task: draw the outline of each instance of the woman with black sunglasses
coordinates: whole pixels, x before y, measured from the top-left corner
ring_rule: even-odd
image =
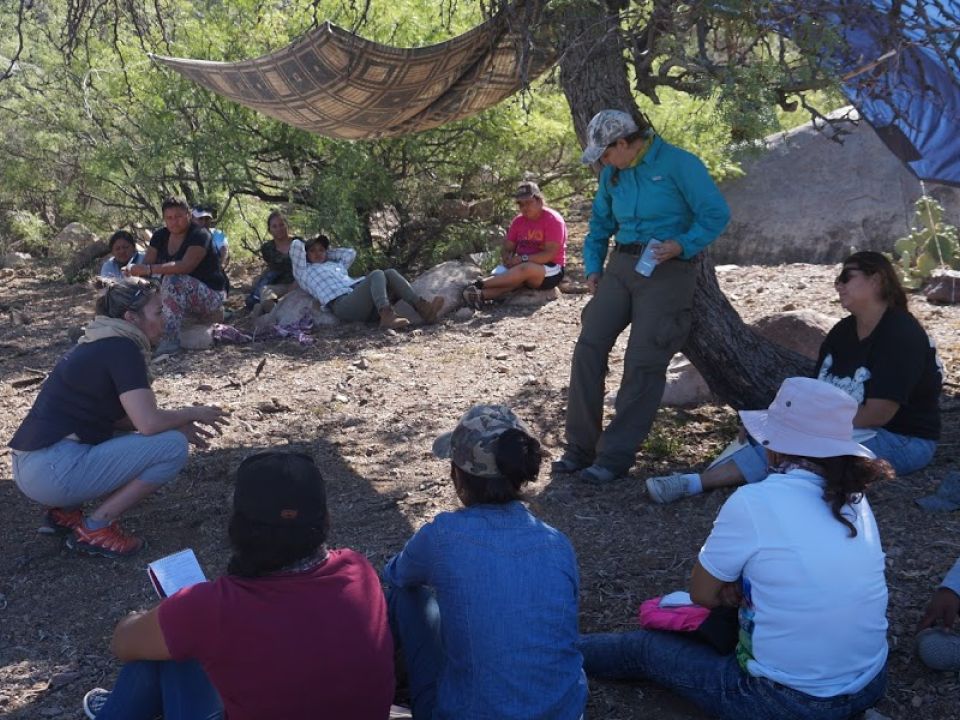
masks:
[[[144,541],[120,529],[118,517],[175,477],[187,462],[189,443],[203,448],[212,432],[225,422],[223,410],[210,406],[194,406],[171,410],[159,409],[151,387],[150,360],[152,345],[162,337],[164,326],[160,297],[155,285],[145,280],[132,278],[108,282],[97,302],[95,319],[87,324],[78,343],[58,362],[41,388],[33,406],[10,441],[14,482],[26,496],[48,508],[41,533],[67,535],[67,546],[84,553],[112,557],[132,555],[142,547]],[[81,506],[96,500],[86,514]]]
[[[815,376],[840,388],[857,400],[859,409],[854,420],[858,441],[891,464],[899,476],[914,472],[931,463],[940,435],[939,397],[942,383],[942,372],[934,344],[916,318],[909,312],[906,294],[889,259],[877,252],[861,251],[846,258],[835,282],[841,306],[850,313],[830,330],[820,349]],[[725,462],[712,466],[701,474],[691,473],[651,478],[646,481],[648,493],[655,503],[668,503],[712,488],[755,482],[763,479],[767,472],[762,448],[751,442]]]

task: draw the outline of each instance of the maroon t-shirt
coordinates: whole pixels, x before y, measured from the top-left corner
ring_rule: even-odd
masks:
[[[350,549],[331,551],[326,562],[310,571],[249,579],[228,576],[181,590],[160,604],[157,618],[173,660],[198,660],[222,698],[228,720],[301,720],[305,718],[349,718],[353,720],[386,720],[394,693],[393,647],[384,597],[377,575],[366,558]]]

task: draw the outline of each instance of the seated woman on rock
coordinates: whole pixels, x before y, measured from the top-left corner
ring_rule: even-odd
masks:
[[[260,254],[267,268],[254,282],[254,286],[246,300],[246,307],[256,315],[270,313],[278,300],[295,287],[295,283],[290,256],[290,248],[293,240],[302,238],[295,235],[291,237],[286,219],[279,210],[274,210],[268,215],[267,226],[271,239],[263,243],[260,248]]]
[[[507,270],[478,280],[463,290],[465,303],[477,309],[483,307],[484,303],[501,297],[514,290],[525,287],[533,289],[548,290],[558,287],[564,276],[565,254],[567,238],[566,226],[561,214],[544,205],[544,197],[536,182],[523,182],[518,186],[515,197],[519,212],[509,227],[502,251],[502,265]]]
[[[118,230],[111,235],[108,242],[111,255],[102,265],[99,272],[101,278],[118,280],[123,278],[123,269],[130,265],[143,263],[145,258],[144,253],[137,250],[135,238],[131,233],[125,230]]]
[[[388,720],[394,689],[393,647],[383,593],[375,571],[362,554],[346,549],[328,550],[325,545],[329,527],[325,487],[320,471],[308,456],[271,450],[248,457],[237,469],[232,511],[227,532],[233,552],[224,577],[183,588],[148,611],[133,614],[118,622],[110,648],[124,664],[112,692],[94,688],[83,699],[87,717],[98,720],[215,720],[225,717],[236,720],[335,718],[346,720]]]
[[[479,405],[465,413],[454,430],[438,438],[432,448],[437,457],[450,459],[450,477],[464,509],[442,513],[420,529],[387,565],[382,576],[387,585],[392,629],[406,663],[414,718],[577,720],[582,717],[588,691],[577,648],[579,578],[575,554],[566,536],[536,518],[522,502],[522,486],[536,480],[545,452],[525,424],[508,407]]]
[[[397,316],[391,304],[391,298],[406,300],[427,323],[435,323],[443,306],[443,297],[437,296],[428,301],[418,296],[405,278],[396,269],[374,270],[364,278],[351,278],[347,272],[356,257],[356,251],[349,247],[330,249],[330,239],[321,233],[305,245],[297,238],[292,243],[290,253],[295,279],[299,286],[325,306],[339,319],[346,322],[370,322],[379,319],[380,327],[386,329],[400,329],[410,325],[407,319]]]
[[[44,532],[67,535],[66,545],[83,553],[115,557],[131,555],[140,549],[144,541],[123,531],[117,521],[120,515],[176,477],[187,461],[189,442],[203,448],[210,434],[202,425],[216,431],[224,421],[224,413],[215,406],[191,406],[173,410],[160,410],[150,384],[149,359],[152,345],[162,334],[161,298],[152,285],[144,280],[128,279],[109,283],[96,305],[96,318],[86,326],[82,339],[57,363],[10,443],[14,481],[26,496],[48,507]],[[96,500],[85,515],[81,505]]]
[[[900,476],[918,470],[931,463],[940,435],[939,397],[942,383],[942,373],[934,345],[920,324],[908,310],[906,294],[889,260],[879,252],[865,251],[848,256],[835,283],[841,304],[850,314],[831,329],[820,349],[816,377],[842,389],[857,401],[859,408],[854,420],[858,438],[880,458],[888,461]],[[649,496],[656,503],[667,503],[714,488],[756,482],[764,478],[767,471],[763,450],[754,440],[732,455],[729,459],[702,472],[651,478],[646,481]]]
[[[877,526],[864,492],[869,483],[893,476],[889,464],[873,459],[873,452],[853,440],[853,420],[859,405],[846,393],[828,383],[808,378],[789,378],[783,384],[768,411],[740,411],[746,429],[764,448],[773,471],[764,481],[737,489],[722,507],[691,571],[689,594],[694,603],[706,608],[740,607],[737,651],[725,655],[687,633],[650,630],[584,635],[579,643],[588,677],[609,680],[651,680],[694,702],[708,716],[736,720],[747,718],[802,718],[812,720],[847,720],[873,706],[883,695],[886,683],[887,638],[885,563]]]
[[[153,234],[144,263],[131,266],[127,271],[129,275],[139,277],[160,276],[164,324],[164,339],[157,348],[158,355],[178,352],[180,348],[180,331],[185,315],[189,314],[201,318],[213,318],[222,313],[223,302],[225,298],[226,280],[209,231],[193,223],[190,207],[183,198],[169,197],[161,205],[164,227]]]

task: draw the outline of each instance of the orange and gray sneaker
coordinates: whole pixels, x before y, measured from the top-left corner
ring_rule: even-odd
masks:
[[[38,529],[38,533],[48,535],[63,535],[71,532],[82,525],[83,519],[83,512],[79,508],[70,510],[54,507],[48,510],[44,518],[44,524]]]
[[[68,548],[84,554],[101,556],[111,558],[120,558],[130,556],[138,552],[144,546],[144,541],[123,531],[118,522],[115,521],[105,527],[95,530],[90,530],[82,525],[76,528],[66,541]]]

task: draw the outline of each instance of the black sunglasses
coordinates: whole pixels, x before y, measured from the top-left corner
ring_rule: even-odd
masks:
[[[845,284],[851,280],[854,272],[865,273],[860,267],[844,267],[836,279],[834,284]]]

